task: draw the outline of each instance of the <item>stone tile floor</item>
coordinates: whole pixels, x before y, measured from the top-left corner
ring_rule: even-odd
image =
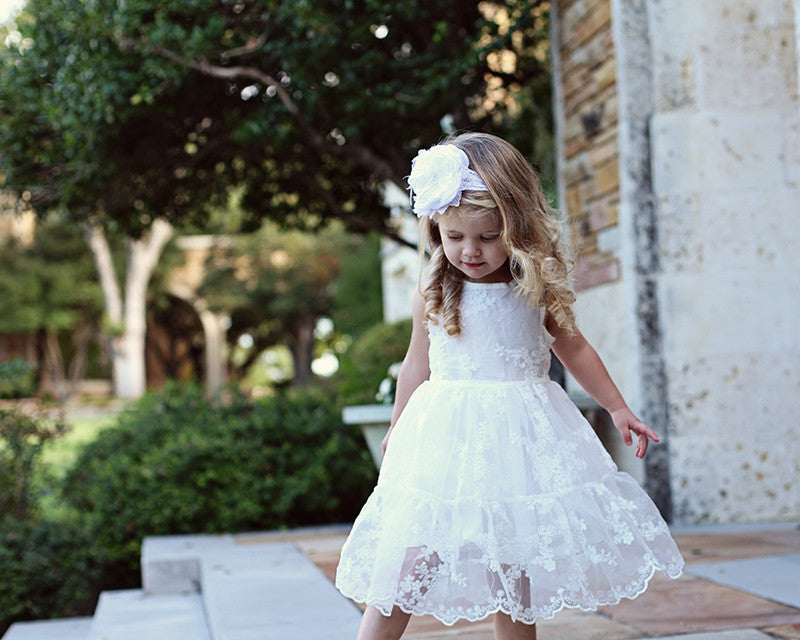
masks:
[[[789,562],[775,564],[783,556],[795,558],[800,551],[800,527],[788,523],[775,526],[714,528],[677,530],[675,538],[687,562],[686,572],[678,580],[670,580],[657,573],[647,592],[635,600],[624,600],[618,605],[590,613],[565,609],[552,620],[537,623],[539,640],[633,640],[679,636],[683,640],[800,640],[800,609],[785,603],[800,594],[800,572],[797,564]],[[459,623],[450,628],[430,617],[412,617],[404,638],[411,640],[493,640],[491,618],[477,623]],[[286,537],[295,544],[333,581],[341,547],[346,537],[346,529],[313,533],[287,532]],[[753,593],[749,583],[768,583],[775,566],[785,566],[774,600]],[[723,568],[737,566],[737,562],[756,558],[764,558],[763,572],[758,562],[749,562],[746,571],[731,571],[728,579]],[[714,573],[714,567],[723,567],[722,576]],[[692,566],[696,567],[700,576],[692,574]]]

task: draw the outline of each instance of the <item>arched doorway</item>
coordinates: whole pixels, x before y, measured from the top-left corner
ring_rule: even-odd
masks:
[[[174,295],[167,295],[161,304],[151,305],[147,311],[146,356],[147,388],[152,389],[161,388],[168,380],[191,381],[203,381],[206,376],[204,328],[200,316],[190,303]]]

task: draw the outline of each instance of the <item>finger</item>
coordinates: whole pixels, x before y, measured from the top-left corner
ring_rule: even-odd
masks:
[[[638,458],[643,458],[646,453],[649,443],[648,438],[645,434],[640,434],[638,440],[637,450],[636,454]]]
[[[645,435],[651,439],[655,442],[659,442],[659,439],[655,432],[647,425],[639,420],[632,428],[637,434],[641,435]]]

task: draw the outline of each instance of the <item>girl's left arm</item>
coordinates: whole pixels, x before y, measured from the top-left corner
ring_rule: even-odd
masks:
[[[616,428],[621,434],[626,445],[632,445],[631,431],[639,437],[635,455],[640,458],[644,457],[650,439],[658,443],[658,438],[652,429],[636,417],[628,407],[598,354],[581,333],[576,329],[572,335],[563,329],[548,315],[545,324],[548,331],[554,338],[552,349],[560,361],[581,386],[609,413]]]

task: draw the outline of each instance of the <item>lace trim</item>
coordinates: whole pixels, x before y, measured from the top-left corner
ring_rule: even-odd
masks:
[[[595,612],[599,607],[617,605],[623,598],[635,599],[646,591],[650,581],[657,570],[664,572],[670,579],[677,579],[683,572],[683,562],[665,565],[649,559],[638,569],[638,577],[624,587],[616,588],[600,597],[588,598],[581,602],[568,594],[566,588],[559,590],[549,603],[541,606],[525,607],[509,605],[504,592],[500,591],[491,604],[449,608],[440,607],[410,606],[396,598],[389,601],[359,597],[355,594],[337,585],[341,593],[346,597],[356,602],[377,608],[385,616],[389,616],[395,606],[406,613],[416,615],[430,615],[447,626],[452,626],[461,619],[473,622],[482,620],[493,614],[500,612],[526,624],[534,624],[540,620],[549,620],[565,608],[578,609],[587,612]],[[432,581],[428,581],[427,587],[432,586]]]

